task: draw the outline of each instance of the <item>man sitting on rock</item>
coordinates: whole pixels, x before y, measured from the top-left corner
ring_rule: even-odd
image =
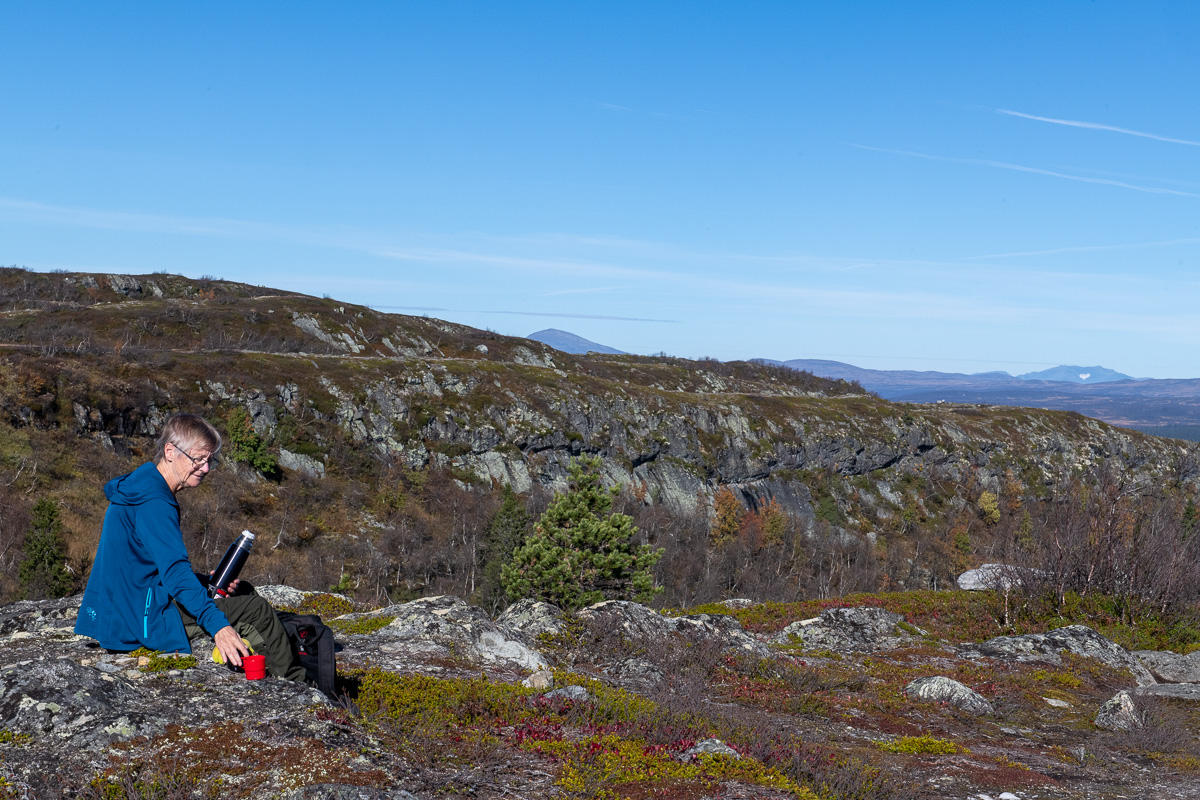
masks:
[[[188,414],[175,414],[163,425],[152,462],[109,482],[104,490],[109,502],[97,551],[74,631],[97,640],[106,649],[126,652],[141,647],[169,653],[191,653],[189,638],[206,632],[213,637],[217,649],[226,662],[238,667],[249,652],[243,637],[265,658],[270,675],[303,682],[306,672],[293,653],[287,635],[267,600],[234,582],[229,585],[230,597],[210,599],[204,583],[193,573],[180,530],[180,511],[175,496],[182,489],[198,487],[214,464],[222,442],[219,432],[203,418]]]

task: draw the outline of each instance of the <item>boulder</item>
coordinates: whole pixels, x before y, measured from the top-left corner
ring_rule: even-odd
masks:
[[[996,637],[979,644],[967,644],[959,648],[959,655],[964,658],[979,658],[986,657],[1023,662],[1045,662],[1057,665],[1062,665],[1061,653],[1065,651],[1076,655],[1095,659],[1115,669],[1129,670],[1139,686],[1153,685],[1157,682],[1150,672],[1124,648],[1084,625],[1070,625],[1046,633]]]
[[[1184,655],[1180,655],[1170,651],[1156,651],[1142,650],[1131,653],[1153,676],[1159,683],[1200,683],[1200,652]]]
[[[172,725],[195,728],[231,723],[253,725],[263,721],[310,738],[326,735],[327,726],[308,711],[315,704],[329,704],[321,693],[302,684],[271,678],[252,682],[201,655],[194,667],[153,671],[138,668],[139,660],[123,654],[110,654],[85,637],[75,636],[69,628],[45,627],[46,616],[62,614],[62,601],[42,602],[49,614],[32,614],[29,605],[17,604],[0,609],[0,616],[25,628],[5,636],[0,673],[0,729],[24,738],[17,753],[10,750],[4,756],[4,776],[22,797],[56,797],[54,786],[94,772],[107,761],[112,746],[120,742],[135,747],[142,738],[160,736]]]
[[[819,617],[792,623],[771,639],[771,644],[782,645],[792,644],[799,640],[805,650],[828,650],[836,652],[869,652],[892,649],[913,642],[916,638],[897,626],[903,621],[902,615],[873,607],[826,609]]]
[[[497,624],[480,608],[472,606],[455,596],[438,596],[424,598],[374,611],[377,616],[393,616],[391,622],[373,634],[375,640],[382,640],[381,650],[399,660],[418,655],[454,658],[480,664],[502,664],[511,667],[536,671],[548,668],[550,664],[517,629]]]
[[[309,456],[297,453],[281,448],[278,460],[279,466],[285,469],[305,475],[312,478],[320,479],[325,477],[325,464]]]
[[[584,687],[576,685],[572,685],[563,688],[555,689],[544,694],[541,697],[552,700],[580,702],[594,700],[592,696]]]
[[[52,632],[59,632],[63,635],[72,634],[81,599],[81,594],[71,597],[55,600],[33,601],[19,601],[0,607],[0,636],[16,633],[41,634]]]
[[[622,685],[644,690],[656,687],[666,679],[666,674],[659,666],[648,660],[640,658],[628,658],[617,662],[607,671],[612,675],[620,680]]]
[[[301,605],[307,597],[318,595],[328,595],[332,593],[299,590],[287,585],[270,584],[261,586],[255,586],[255,591],[266,599],[274,608],[295,608]],[[337,594],[331,595],[344,600],[348,603],[352,603],[351,599],[343,595]]]
[[[1007,591],[1021,583],[1014,568],[1000,564],[984,564],[977,568],[969,570],[959,575],[956,582],[959,589],[964,590],[992,590]]]
[[[718,738],[709,738],[698,742],[679,756],[679,760],[687,762],[701,755],[724,756],[733,759],[740,759],[741,755]]]
[[[994,714],[994,709],[992,704],[971,688],[955,680],[940,676],[918,678],[905,686],[904,693],[906,697],[927,702],[944,702],[965,712],[976,715]]]
[[[553,673],[548,670],[538,670],[527,677],[521,682],[522,686],[540,691],[546,691],[554,688],[554,680]]]
[[[165,725],[163,720],[150,713],[142,693],[125,677],[78,664],[68,659],[21,661],[0,671],[0,728],[38,738],[49,737],[69,743],[74,749],[101,750],[114,742],[138,736],[150,736],[163,732]]]
[[[1141,727],[1142,721],[1131,694],[1128,690],[1122,690],[1101,706],[1094,720],[1094,724],[1098,727],[1115,731],[1128,731]]]
[[[723,649],[766,657],[770,651],[759,641],[745,632],[733,616],[701,614],[672,617],[662,615],[642,605],[627,601],[603,601],[580,611],[578,617],[588,624],[605,623],[619,625],[626,637],[635,642],[649,642],[679,636],[689,641],[715,643]]]
[[[135,277],[124,275],[108,275],[107,278],[110,286],[114,292],[127,296],[141,295],[142,291],[142,287]]]
[[[1200,684],[1192,683],[1171,683],[1140,687],[1134,691],[1137,696],[1152,696],[1192,702],[1200,702]]]
[[[496,620],[498,625],[511,629],[532,640],[542,635],[554,636],[561,633],[564,626],[562,610],[547,602],[530,599],[523,599],[509,606]]]
[[[91,639],[72,633],[80,597],[58,600],[24,601],[0,607],[0,729],[10,738],[1,743],[0,780],[14,797],[43,798],[83,796],[90,777],[114,765],[111,759],[118,752],[147,763],[176,726],[183,731],[221,728],[283,754],[296,743],[322,741],[351,772],[379,767],[359,756],[375,747],[370,738],[331,719],[329,702],[320,692],[303,684],[270,677],[255,682],[206,657],[213,646],[209,638],[193,652],[197,658],[162,664],[153,659],[108,652]],[[300,788],[295,780],[299,771],[311,783],[323,779],[299,763],[294,769],[265,773],[256,797],[396,799],[410,797],[399,790],[399,774],[392,771],[394,789],[373,791],[334,782],[341,777],[323,777],[328,783]],[[372,663],[383,641],[362,635],[354,638],[357,652],[339,652],[339,665]],[[276,596],[300,599],[307,593],[277,586]],[[426,666],[407,662],[406,668]]]

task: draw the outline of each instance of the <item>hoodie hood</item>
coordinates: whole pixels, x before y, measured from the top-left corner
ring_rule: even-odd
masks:
[[[150,462],[143,465],[132,472],[114,479],[107,483],[104,489],[105,495],[111,503],[124,506],[140,505],[151,500],[163,500],[177,506],[174,496],[154,463]]]

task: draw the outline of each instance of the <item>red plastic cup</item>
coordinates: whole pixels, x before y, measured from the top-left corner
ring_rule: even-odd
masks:
[[[246,680],[258,680],[266,678],[265,655],[250,655],[242,658],[243,667],[245,674]]]

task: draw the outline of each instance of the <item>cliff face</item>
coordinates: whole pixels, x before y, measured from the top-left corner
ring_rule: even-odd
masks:
[[[770,366],[625,356],[570,356],[542,345],[431,319],[382,314],[369,309],[237,284],[162,276],[39,275],[7,269],[2,278],[0,407],[10,425],[71,431],[122,451],[155,433],[167,413],[180,408],[221,415],[242,407],[285,469],[319,478],[329,470],[354,471],[330,450],[340,436],[359,454],[412,467],[447,466],[463,483],[508,484],[521,494],[536,486],[561,490],[570,458],[586,453],[600,455],[607,480],[672,511],[693,512],[706,506],[717,488],[730,487],[751,509],[772,498],[801,519],[823,518],[864,535],[907,512],[926,520],[960,511],[985,490],[1051,497],[1073,478],[1107,468],[1135,481],[1197,485],[1197,446],[1120,429],[1067,412],[975,406],[892,404],[852,386]]]

